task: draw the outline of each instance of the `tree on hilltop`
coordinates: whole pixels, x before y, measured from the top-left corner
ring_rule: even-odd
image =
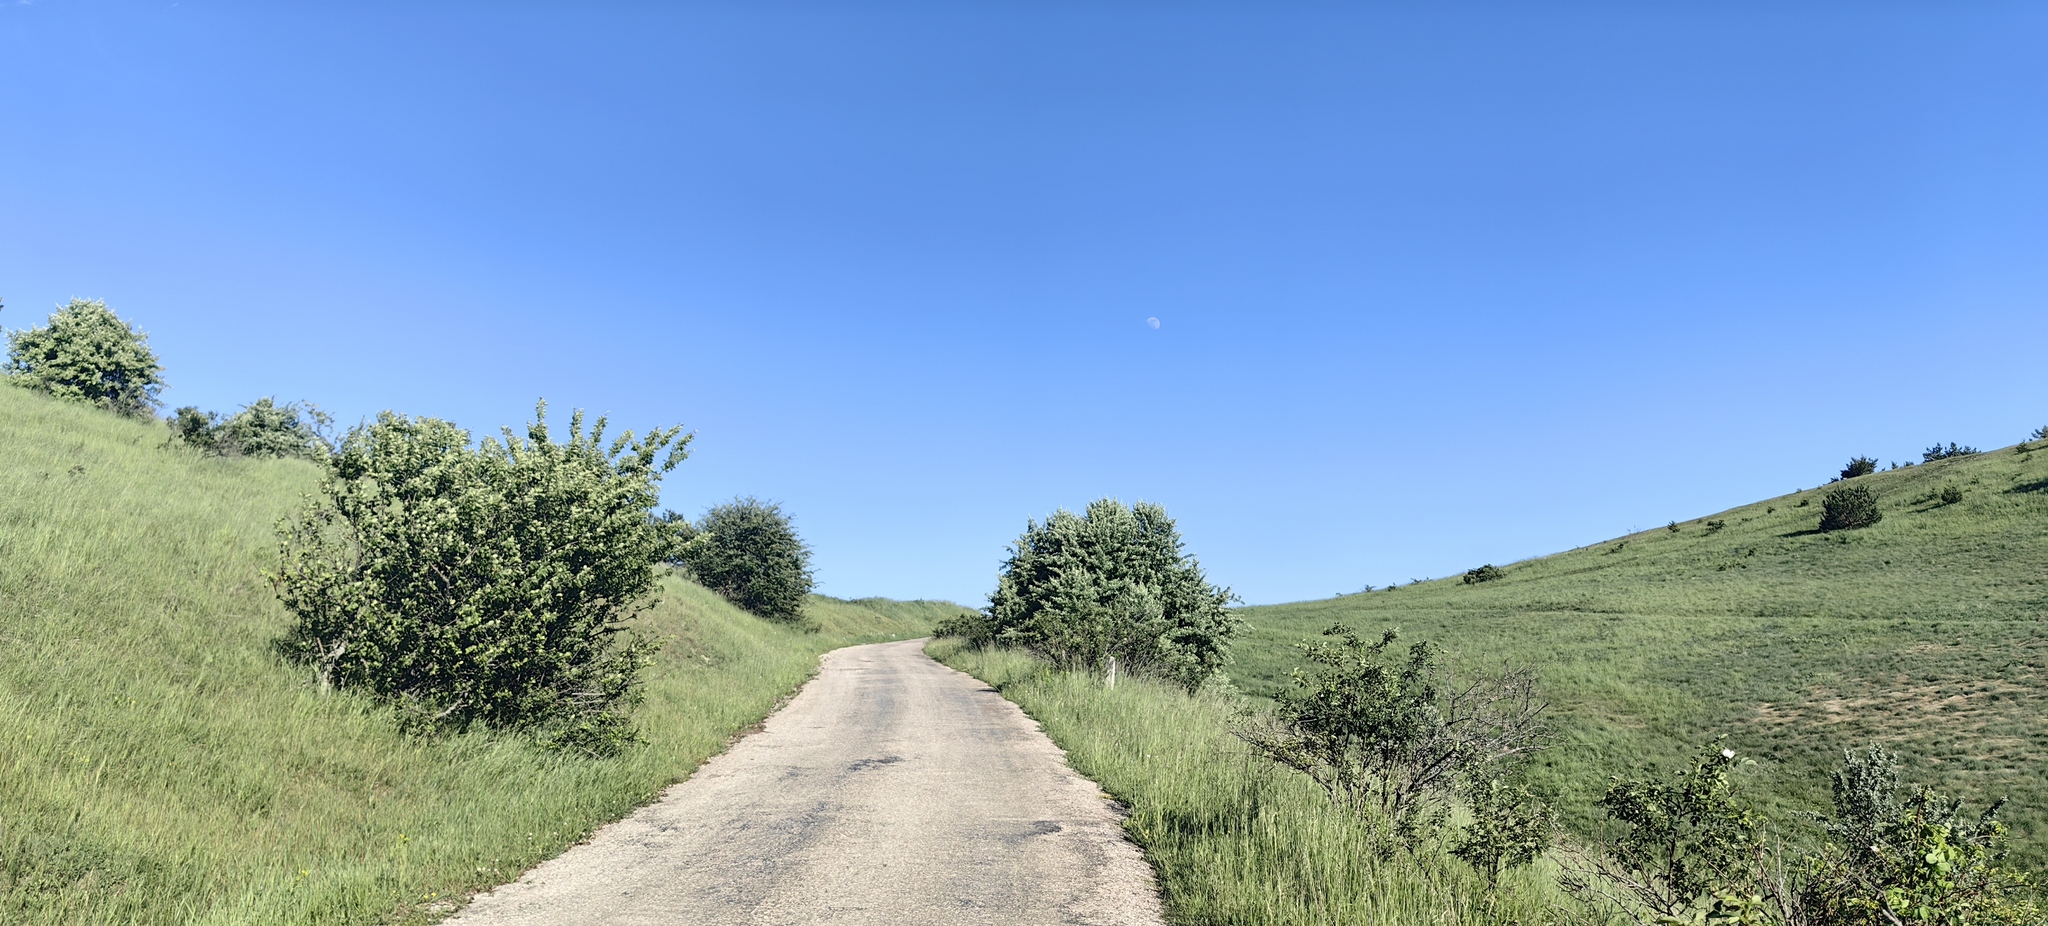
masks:
[[[8,358],[0,368],[13,383],[60,398],[87,403],[131,417],[151,417],[160,403],[158,396],[164,385],[160,360],[149,348],[146,334],[117,316],[103,301],[74,299],[49,317],[46,326],[8,332]]]
[[[1845,480],[1871,474],[1876,471],[1876,460],[1865,456],[1858,456],[1850,460],[1837,477],[1837,481]]]

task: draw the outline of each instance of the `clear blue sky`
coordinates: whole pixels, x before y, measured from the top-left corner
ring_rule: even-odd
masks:
[[[386,408],[448,418],[483,433],[526,420],[535,399],[607,412],[622,426],[683,423],[699,435],[663,500],[688,514],[740,493],[782,501],[814,547],[824,592],[981,601],[1024,521],[1104,495],[1164,503],[1213,578],[1255,603],[1317,597],[1550,552],[1824,482],[1852,454],[1906,461],[1935,440],[2006,446],[2048,421],[2048,13],[2043,4],[793,4],[9,3],[0,20],[0,326],[27,327],[68,297],[102,298],[147,329],[168,370],[167,403],[229,410],[263,395],[318,401],[348,423]]]

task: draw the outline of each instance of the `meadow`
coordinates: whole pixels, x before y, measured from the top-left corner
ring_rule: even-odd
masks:
[[[920,636],[958,606],[936,602],[808,600],[809,631],[761,621],[677,576],[664,577],[658,604],[634,618],[635,629],[663,641],[635,719],[646,743],[598,761],[543,751],[521,738],[477,733],[428,738],[399,734],[389,710],[352,695],[321,693],[308,672],[280,661],[271,647],[289,621],[260,573],[276,556],[275,523],[318,486],[319,468],[303,461],[206,458],[167,441],[167,429],[0,385],[0,922],[31,924],[240,924],[432,922],[472,892],[511,879],[681,780],[813,675],[820,653],[843,645]]]
[[[1582,830],[1593,822],[1593,803],[1612,776],[1672,765],[1717,738],[1759,763],[1747,771],[1744,787],[1786,827],[1800,826],[1799,812],[1829,808],[1829,775],[1847,748],[1877,741],[1902,754],[1908,780],[1968,797],[1976,807],[2005,796],[2016,862],[2037,872],[2048,865],[2048,466],[2048,453],[2019,446],[1856,477],[1877,495],[1883,521],[1863,529],[1818,533],[1823,486],[1505,567],[1503,578],[1471,584],[1456,576],[1386,590],[1240,611],[1250,627],[1234,648],[1233,679],[1247,694],[1268,697],[1283,688],[1300,660],[1296,645],[1338,622],[1371,634],[1387,627],[1444,645],[1468,671],[1532,665],[1550,699],[1559,741],[1539,761],[1535,781],[1557,797],[1569,823]],[[1940,491],[1960,488],[1962,500],[1944,504]]]

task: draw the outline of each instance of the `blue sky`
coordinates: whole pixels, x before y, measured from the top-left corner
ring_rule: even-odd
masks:
[[[70,297],[101,298],[148,330],[169,371],[168,404],[230,409],[264,395],[315,400],[348,423],[386,408],[447,418],[483,433],[526,420],[537,397],[637,428],[681,422],[699,435],[663,500],[690,514],[740,493],[782,501],[815,551],[824,592],[981,601],[1025,520],[1106,495],[1164,503],[1211,576],[1255,603],[1312,598],[1550,552],[1824,482],[1852,454],[1906,461],[1935,440],[2003,447],[2048,421],[2048,6],[2008,4],[387,4],[37,3],[0,6],[0,325],[25,327]]]

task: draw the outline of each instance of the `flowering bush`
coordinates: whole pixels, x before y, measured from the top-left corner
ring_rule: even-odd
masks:
[[[271,576],[281,600],[297,620],[279,646],[286,655],[312,667],[324,685],[361,690],[398,703],[414,727],[459,729],[473,725],[534,731],[548,744],[600,754],[633,740],[625,715],[639,697],[637,676],[653,645],[624,634],[621,625],[655,586],[654,564],[671,548],[670,534],[651,519],[655,482],[685,456],[687,440],[674,428],[604,442],[605,421],[586,433],[578,412],[563,443],[550,438],[542,407],[523,439],[509,432],[471,448],[469,433],[444,421],[385,413],[346,434],[332,459],[332,472],[301,516],[282,525],[282,562]]]

